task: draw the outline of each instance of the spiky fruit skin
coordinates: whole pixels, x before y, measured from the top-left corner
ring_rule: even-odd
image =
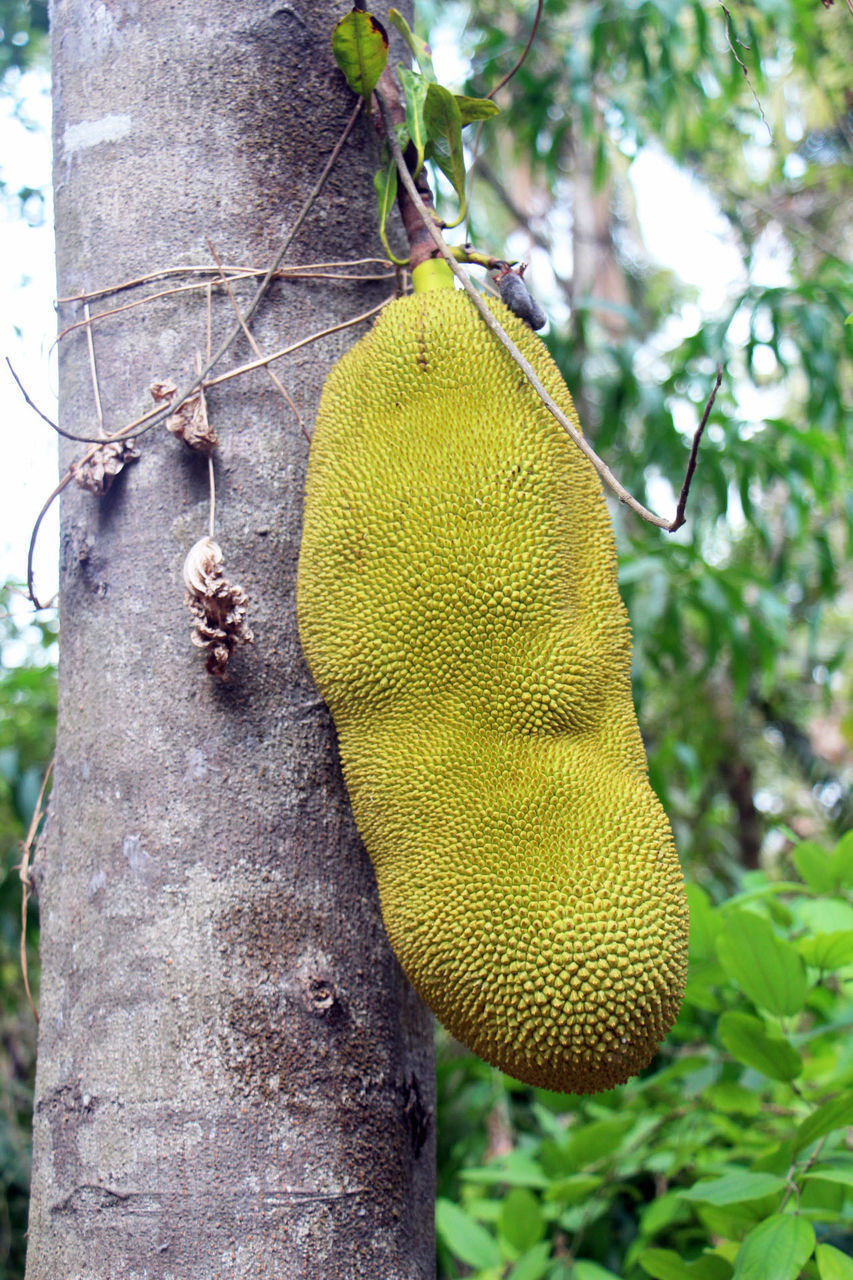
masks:
[[[311,447],[298,582],[299,628],[309,666],[335,721],[345,777],[357,824],[375,868],[386,931],[408,977],[448,1030],[485,1059],[526,1083],[584,1094],[616,1085],[647,1065],[678,1012],[686,976],[687,912],[683,882],[668,822],[651,788],[630,690],[630,631],[616,583],[616,545],[596,472],[544,407],[462,293],[438,290],[395,301],[328,376]],[[568,391],[542,342],[499,302],[491,308],[566,414],[577,421]]]

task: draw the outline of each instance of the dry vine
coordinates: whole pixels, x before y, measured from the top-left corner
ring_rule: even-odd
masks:
[[[20,954],[20,964],[27,999],[36,1021],[40,1020],[30,987],[26,941],[26,932],[28,904],[33,891],[30,875],[30,869],[35,855],[37,836],[46,811],[45,796],[53,771],[54,761],[52,758],[43,779],[26,838],[23,844],[22,858],[18,867],[19,875],[22,885]]]
[[[204,406],[204,390],[261,367],[267,368],[281,394],[293,411],[306,438],[311,439],[294,402],[269,366],[276,360],[341,329],[364,322],[377,313],[391,298],[350,320],[323,329],[271,354],[262,355],[248,327],[274,279],[326,278],[344,281],[398,279],[394,270],[359,272],[352,267],[391,267],[385,260],[371,258],[283,267],[284,257],[322,190],[362,108],[360,101],[352,112],[319,177],[257,289],[246,311],[241,313],[232,289],[232,280],[256,278],[261,272],[253,268],[223,266],[211,245],[216,267],[163,268],[114,285],[60,299],[59,303],[83,304],[83,318],[60,331],[57,343],[77,329],[85,327],[98,428],[97,436],[84,436],[63,429],[36,405],[9,364],[10,370],[27,404],[61,437],[92,446],[73,463],[45,501],[33,525],[27,557],[27,594],[36,610],[44,607],[35,593],[33,571],[34,550],[42,522],[53,502],[72,480],[100,495],[125,464],[137,457],[136,439],[163,421],[189,444],[200,447],[209,429]],[[212,357],[208,339],[208,353],[204,368],[198,367],[192,383],[181,392],[166,382],[154,384],[156,407],[112,433],[105,432],[94,350],[93,323],[177,292],[206,289],[209,304],[212,285],[225,289],[238,316],[236,325]],[[151,294],[94,315],[89,311],[91,301],[179,274],[199,275],[201,279]],[[241,333],[246,333],[258,359],[211,378],[210,374]],[[206,437],[205,449],[215,447],[215,434]]]
[[[269,365],[327,336],[370,320],[394,298],[391,294],[374,307],[345,321],[324,328],[284,347],[211,378],[199,374],[190,389],[181,394],[170,392],[166,408],[158,406],[130,422],[119,431],[105,438],[91,440],[91,448],[73,465],[77,470],[93,461],[106,447],[127,446],[131,436],[135,439],[152,427],[176,417],[185,405],[193,406],[200,392]],[[40,527],[52,504],[75,476],[70,468],[48,496],[36,518],[31,534],[27,560],[27,595],[36,610],[44,607],[35,594],[33,572],[34,553]],[[61,428],[37,406],[10,365],[10,369],[28,405],[60,436],[76,441],[90,442],[88,438],[78,436]],[[297,411],[297,418],[306,437],[310,438]],[[240,317],[247,324],[247,312]],[[242,331],[242,324],[237,329],[234,336]]]

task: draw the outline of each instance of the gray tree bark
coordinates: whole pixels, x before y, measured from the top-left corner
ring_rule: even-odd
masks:
[[[294,593],[306,444],[283,400],[260,370],[210,391],[209,408],[217,432],[217,530],[228,576],[247,589],[255,644],[233,654],[227,685],[212,679],[191,639],[180,574],[187,550],[208,531],[207,461],[161,428],[139,438],[139,455],[101,499],[72,486],[62,495],[59,743],[50,827],[39,871],[43,962],[28,1280],[216,1280],[220,1277],[287,1280],[420,1280],[433,1275],[432,1023],[393,959],[382,929],[372,872],[350,817],[328,717],[303,664],[295,626]],[[62,297],[168,266],[210,262],[208,236],[224,262],[266,266],[292,223],[354,105],[330,55],[329,34],[350,0],[173,0],[56,0],[53,9],[58,290]],[[94,345],[106,430],[116,430],[145,409],[148,383],[164,377],[185,385],[207,340],[204,294],[182,292],[95,324]],[[371,170],[376,144],[362,119],[287,261],[359,257],[375,244]],[[316,282],[277,283],[253,327],[267,352],[364,310],[390,291],[387,285]],[[85,332],[61,343],[61,421],[64,429],[91,437],[97,426]],[[309,424],[326,370],[364,327],[330,336],[277,367]],[[228,300],[213,297],[213,349],[234,323]],[[242,340],[219,368],[253,358]],[[84,315],[79,303],[61,312],[65,324]],[[129,299],[123,294],[92,305],[97,311]],[[86,448],[66,445],[63,466]]]

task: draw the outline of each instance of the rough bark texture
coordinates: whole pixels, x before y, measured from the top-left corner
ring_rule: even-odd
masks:
[[[53,814],[39,872],[43,970],[28,1280],[218,1279],[421,1280],[432,1275],[432,1024],[388,951],[371,869],[351,821],[327,715],[303,664],[295,626],[294,593],[306,444],[285,404],[260,371],[211,391],[208,404],[217,432],[217,532],[228,575],[248,591],[255,645],[234,654],[228,685],[212,680],[191,640],[180,572],[188,548],[207,532],[207,462],[161,428],[139,439],[140,454],[101,500],[72,486],[64,496],[61,542],[61,707]],[[60,296],[112,283],[167,265],[209,262],[208,236],[225,262],[267,265],[340,134],[354,103],[331,59],[328,34],[350,0],[300,0],[299,5],[239,0],[57,0],[52,14],[56,86],[55,172]],[[181,294],[120,315],[94,328],[106,428],[115,429],[145,409],[148,383],[162,377],[184,384],[207,337],[203,294]],[[375,246],[370,159],[376,143],[361,121],[288,261],[356,257]],[[255,327],[262,348],[271,349],[379,302],[388,286],[321,283],[277,284]],[[92,436],[96,425],[85,337],[81,331],[62,345],[62,421],[65,429]],[[307,349],[277,368],[309,424],[327,368],[360,331],[350,329]],[[234,323],[228,300],[213,299],[213,346]],[[222,366],[252,358],[242,341]],[[80,307],[64,309],[63,323],[82,316]],[[84,450],[68,445],[64,465]]]

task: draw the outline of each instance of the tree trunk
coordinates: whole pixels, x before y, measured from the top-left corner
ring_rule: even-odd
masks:
[[[28,1280],[218,1279],[415,1280],[434,1275],[431,1020],[401,974],[382,931],[373,875],[349,814],[328,716],[303,665],[295,624],[294,593],[306,444],[284,400],[260,369],[210,391],[208,406],[218,435],[216,529],[228,576],[247,590],[255,645],[234,652],[225,684],[207,673],[183,602],[182,565],[189,547],[208,532],[207,460],[161,428],[139,437],[139,453],[101,499],[72,485],[63,496],[61,544],[61,691],[53,812],[38,874],[43,961]],[[266,266],[311,189],[354,106],[331,59],[329,37],[350,0],[283,3],[55,0],[55,173],[60,297],[167,267],[211,262],[208,236],[223,262]],[[160,378],[186,384],[208,339],[204,290],[172,294],[92,326],[105,429],[114,431],[146,409],[147,386]],[[371,170],[376,147],[368,120],[360,120],[287,262],[359,257],[375,243]],[[266,352],[362,311],[390,292],[389,284],[276,283],[253,328]],[[61,417],[64,430],[93,437],[98,427],[84,328],[61,342]],[[364,328],[329,336],[276,366],[308,424],[328,366]],[[213,349],[235,322],[227,297],[213,292]],[[254,358],[242,339],[216,371]],[[140,292],[100,298],[92,312],[125,303]],[[80,303],[62,308],[61,325],[84,318]],[[149,294],[187,281],[178,277],[148,285]],[[65,447],[65,467],[87,446]]]

